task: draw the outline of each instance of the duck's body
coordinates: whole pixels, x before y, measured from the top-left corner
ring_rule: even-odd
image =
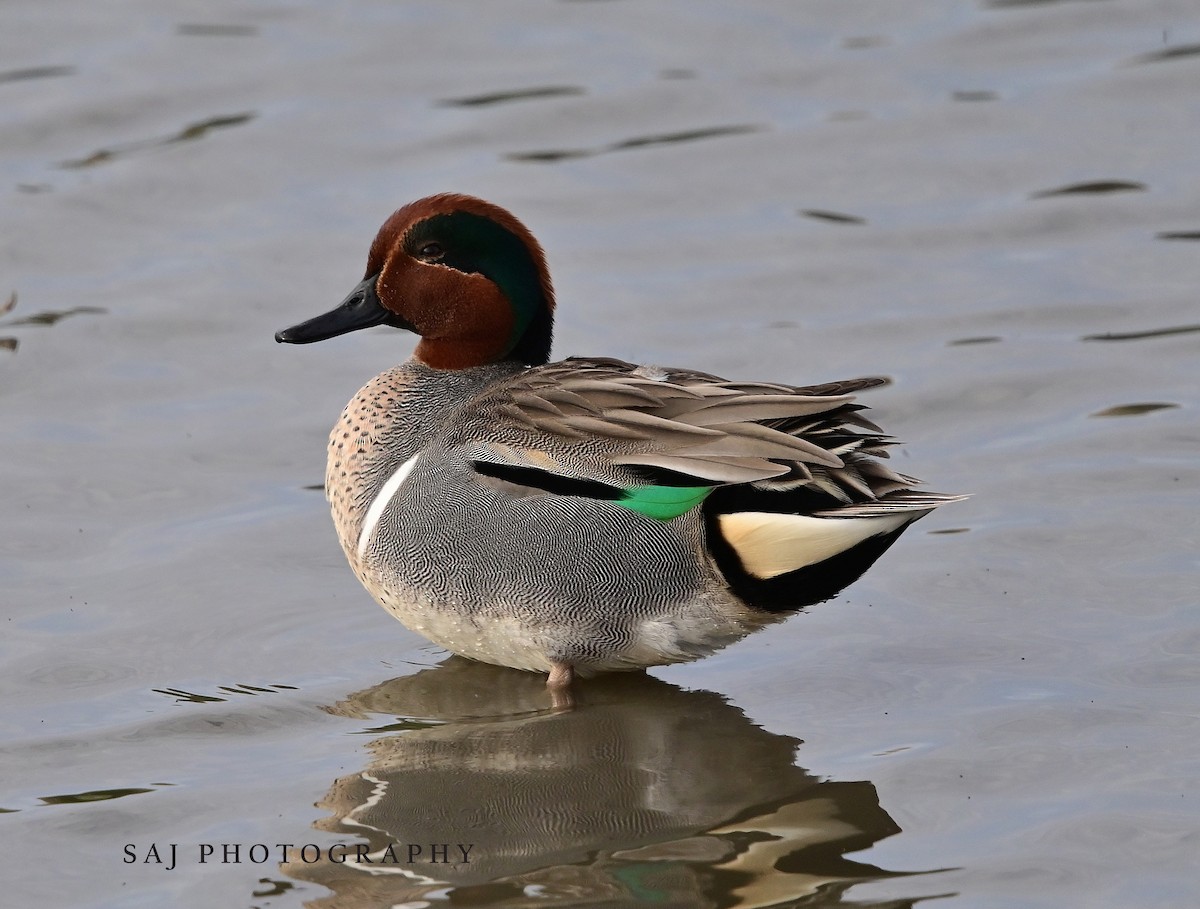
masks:
[[[755,616],[718,581],[714,565],[704,555],[703,530],[698,508],[669,522],[649,517],[614,501],[585,494],[554,494],[532,487],[523,471],[549,468],[557,476],[583,477],[616,490],[637,481],[631,469],[612,463],[596,448],[549,455],[536,429],[507,422],[497,410],[541,371],[497,365],[444,373],[410,361],[373,379],[352,401],[332,433],[326,483],[343,549],[359,578],[380,603],[407,626],[449,650],[484,662],[549,673],[557,662],[585,672],[638,668],[699,657],[754,628]],[[585,360],[572,367],[584,374],[592,364]]]
[[[831,597],[861,574],[911,522],[953,497],[912,491],[915,480],[893,473],[878,460],[889,440],[861,416],[847,393],[881,383],[875,378],[808,388],[726,381],[701,373],[588,358],[547,364],[554,299],[540,246],[510,214],[476,198],[448,195],[421,200],[395,212],[375,238],[365,279],[338,310],[278,334],[278,340],[303,343],[383,322],[409,328],[424,337],[411,360],[374,378],[352,399],[331,434],[326,487],[342,547],[361,582],[397,619],[446,649],[481,661],[551,674],[551,685],[568,684],[571,674],[642,668],[701,657],[791,610]]]

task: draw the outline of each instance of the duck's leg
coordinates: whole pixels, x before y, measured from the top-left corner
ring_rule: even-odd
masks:
[[[547,689],[551,696],[552,706],[556,709],[568,709],[574,707],[574,699],[571,691],[571,687],[574,677],[573,667],[569,663],[554,661],[547,680]]]

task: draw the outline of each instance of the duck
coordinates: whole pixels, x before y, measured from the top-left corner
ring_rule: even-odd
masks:
[[[888,382],[871,377],[799,387],[775,382],[729,380],[692,369],[633,364],[609,357],[550,358],[556,299],[543,248],[524,224],[503,207],[469,195],[444,193],[407,203],[387,218],[371,243],[364,277],[335,309],[275,334],[280,343],[305,344],[380,325],[404,329],[420,339],[408,360],[370,379],[348,402],[329,435],[325,488],[341,548],[361,584],[394,618],[442,648],[477,661],[546,674],[551,696],[568,705],[573,678],[696,660],[815,603],[831,599],[864,573],[913,522],[961,496],[919,490],[920,481],[887,467],[888,448],[898,443],[867,418],[853,395]]]

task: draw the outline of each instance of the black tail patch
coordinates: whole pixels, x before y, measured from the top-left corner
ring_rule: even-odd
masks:
[[[709,548],[733,593],[753,608],[773,613],[793,611],[831,599],[856,580],[893,544],[909,525],[905,524],[893,531],[868,538],[857,545],[825,560],[769,579],[756,578],[746,571],[736,553],[721,535],[717,522],[718,514],[706,510],[705,517]]]

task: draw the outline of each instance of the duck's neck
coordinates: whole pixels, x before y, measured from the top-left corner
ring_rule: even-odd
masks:
[[[471,327],[469,331],[459,331],[445,337],[422,337],[413,354],[414,360],[435,370],[454,371],[512,363],[522,366],[546,365],[550,358],[553,328],[552,310],[544,306],[538,306],[528,321],[512,323],[511,331],[522,329],[516,341],[510,347],[496,341],[498,326],[491,323]]]

